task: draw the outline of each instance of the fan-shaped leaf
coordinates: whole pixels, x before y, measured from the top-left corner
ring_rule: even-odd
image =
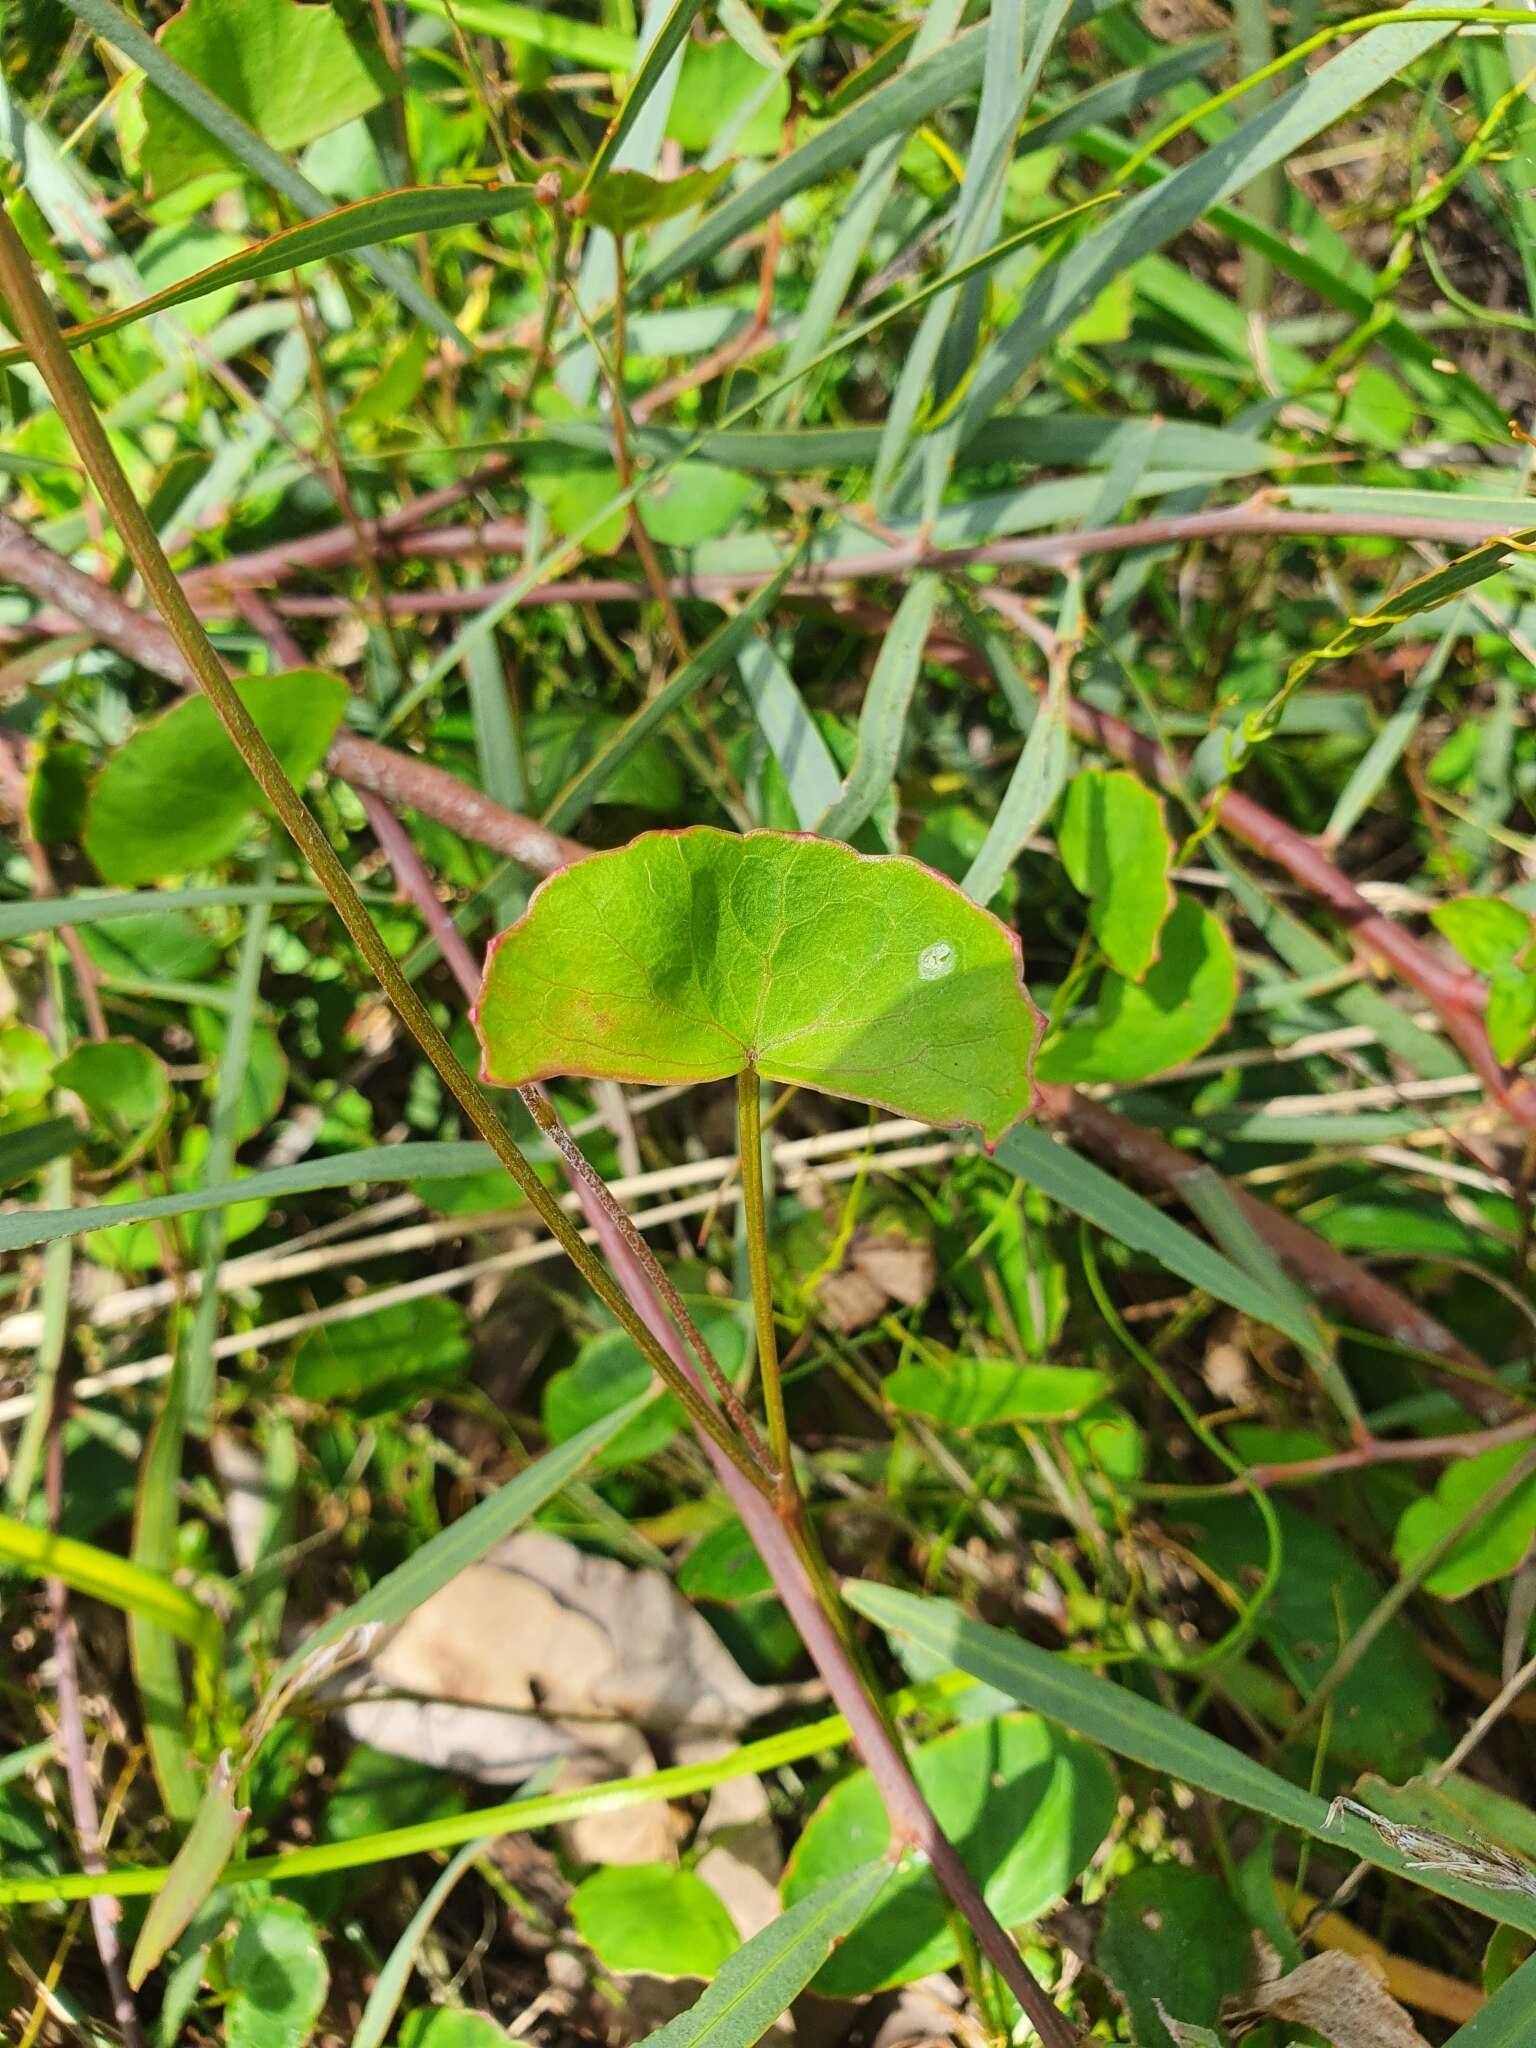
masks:
[[[906,858],[864,857],[837,843],[790,834],[697,829],[653,834],[564,870],[539,887],[524,917],[495,942],[477,1007],[485,1079],[504,1087],[565,1073],[628,1081],[687,1082],[726,1078],[754,1068],[768,1079],[806,1085],[942,1125],[975,1125],[995,1140],[1022,1114],[1029,1102],[1031,1054],[1039,1018],[1021,983],[1014,935],[942,877]]]

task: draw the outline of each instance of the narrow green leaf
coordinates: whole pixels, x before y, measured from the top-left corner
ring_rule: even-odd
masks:
[[[677,247],[662,256],[630,284],[630,297],[637,305],[693,271],[803,190],[865,157],[870,150],[892,136],[906,136],[942,106],[973,89],[981,79],[985,65],[986,27],[980,23],[863,99],[711,213]]]
[[[836,799],[840,785],[839,769],[787,668],[766,638],[755,638],[737,654],[737,671],[754,717],[787,786],[797,821],[807,831]]]
[[[268,277],[313,262],[354,252],[372,244],[503,216],[532,204],[532,187],[433,187],[405,188],[346,205],[273,235],[200,270],[157,293],[107,315],[64,329],[64,339],[71,348],[93,341],[176,306],[191,303],[226,286]],[[24,348],[0,348],[0,367],[26,359]]]
[[[496,1162],[488,1144],[454,1141],[378,1147],[301,1161],[291,1166],[256,1171],[237,1181],[126,1202],[53,1210],[20,1210],[0,1215],[0,1252],[20,1250],[99,1229],[188,1215],[234,1204],[343,1187],[472,1177],[495,1168]],[[206,992],[197,991],[192,1000],[207,1001]]]
[[[827,1960],[834,1948],[866,1917],[895,1873],[895,1865],[883,1858],[832,1877],[790,1907],[726,1961],[714,1981],[694,2006],[646,2039],[641,2048],[754,2048]]]
[[[318,1650],[365,1624],[391,1625],[401,1620],[563,1490],[597,1452],[645,1409],[649,1394],[625,1404],[549,1451],[421,1547],[350,1606],[333,1615],[307,1637],[282,1666],[273,1682],[280,1685],[294,1678]]]
[[[627,72],[635,61],[636,39],[612,28],[582,21],[563,11],[537,9],[511,0],[453,0],[451,16],[446,0],[406,0],[414,10],[447,22],[451,17],[466,31],[502,38],[540,51],[557,60],[577,67],[619,73]]]
[[[55,930],[153,913],[156,917],[194,909],[242,906],[260,902],[319,905],[328,901],[319,888],[282,884],[270,888],[244,884],[191,889],[108,892],[0,904],[0,941],[9,941]],[[364,901],[386,901],[390,898],[374,896]]]
[[[794,400],[792,382],[826,343],[877,223],[884,213],[899,173],[907,136],[900,133],[872,147],[861,166],[853,191],[841,207],[837,226],[826,248],[819,253],[807,298],[782,363],[786,385],[769,407],[770,417],[780,417]],[[905,55],[904,68],[909,70],[949,43],[959,24],[963,9],[962,0],[929,0]],[[879,445],[882,429],[867,430],[872,452]],[[838,117],[844,109],[833,104],[829,110]]]
[[[1352,619],[1322,647],[1308,650],[1291,663],[1281,687],[1263,708],[1249,715],[1242,730],[1245,741],[1254,742],[1275,730],[1281,714],[1296,692],[1319,667],[1344,660],[1407,621],[1442,606],[1495,575],[1513,558],[1536,547],[1536,528],[1528,528],[1486,542],[1404,586],[1369,611]]]
[[[1112,220],[1034,282],[1022,312],[982,355],[964,411],[966,438],[972,440],[1025,372],[1111,282],[1143,256],[1165,245],[1218,203],[1237,194],[1265,170],[1284,161],[1398,73],[1415,58],[1453,32],[1453,23],[1430,20],[1374,29],[1242,127],[1118,210]]]
[[[798,565],[798,555],[785,563],[776,577],[727,619],[694,653],[608,740],[555,798],[543,820],[553,831],[570,832],[632,754],[670,715],[732,662],[760,621],[774,608],[785,584]]]
[[[663,1799],[684,1798],[739,1777],[770,1772],[847,1745],[852,1737],[842,1716],[831,1716],[746,1744],[717,1758],[554,1793],[527,1795],[501,1805],[454,1813],[365,1836],[323,1843],[229,1866],[228,1882],[280,1881],[372,1866],[407,1856],[448,1848],[493,1833],[523,1832],[560,1824],[585,1814],[613,1812]],[[71,1872],[39,1878],[0,1878],[0,1906],[103,1896],[138,1897],[154,1895],[166,1881],[165,1866],[135,1866],[102,1873]],[[911,1712],[946,1697],[957,1688],[952,1682],[911,1687],[891,1697],[891,1710],[898,1714]]]
[[[220,1879],[249,1818],[249,1810],[235,1806],[231,1761],[227,1752],[216,1762],[188,1833],[146,1915],[128,1965],[129,1988],[138,1989],[188,1925]]]
[[[1063,666],[1035,719],[985,839],[963,881],[965,892],[979,903],[988,904],[994,899],[1027,841],[1047,822],[1065,784],[1072,755],[1064,708],[1065,670]]]
[[[1031,81],[1021,77],[1026,9],[1021,0],[995,0],[986,19],[987,47],[977,111],[953,225],[945,246],[945,268],[966,260],[997,235],[1013,138],[1027,105]],[[984,285],[974,280],[961,294],[930,302],[904,356],[890,397],[870,488],[874,502],[883,508],[933,378],[936,398],[942,398],[966,372],[978,325]],[[1050,35],[1068,0],[1049,0],[1036,29],[1037,38]],[[937,508],[937,483],[923,501],[925,515]],[[962,328],[953,346],[946,350],[952,323]]]
[[[1051,1365],[1020,1365],[1002,1358],[957,1357],[941,1363],[924,1360],[901,1364],[880,1383],[883,1401],[902,1412],[920,1414],[949,1427],[966,1430],[993,1426],[1067,1421],[1080,1416],[1107,1396],[1112,1384],[1108,1376],[1094,1369]]]
[[[1156,1259],[1162,1266],[1213,1297],[1284,1332],[1306,1350],[1316,1344],[1316,1333],[1286,1305],[1228,1259],[1112,1177],[1032,1126],[1018,1125],[995,1147],[998,1162],[1063,1206],[1121,1242]]]
[[[487,1836],[464,1845],[436,1878],[375,1976],[364,2010],[351,2039],[351,2048],[382,2048],[391,2028],[417,1956],[437,1916],[467,1869],[495,1845],[495,1836]]]
[[[218,1668],[223,1634],[216,1615],[166,1577],[77,1539],[46,1531],[9,1517],[0,1517],[0,1563],[10,1564],[36,1577],[54,1577],[81,1595],[98,1599],[128,1613],[149,1617],[196,1650],[212,1669]]]
[[[1445,623],[1431,658],[1421,667],[1356,766],[1335,803],[1321,837],[1325,845],[1339,846],[1349,835],[1389,779],[1429,709],[1452,652],[1467,627],[1469,606],[1459,603]]]
[[[44,1166],[74,1150],[82,1136],[72,1117],[61,1115],[50,1117],[0,1133],[0,1187],[28,1178]]]
[[[1328,1826],[1329,1803],[1262,1766],[1236,1748],[1136,1692],[1098,1676],[1066,1656],[1048,1652],[1006,1632],[970,1620],[954,1605],[859,1580],[842,1582],[847,1603],[881,1627],[1119,1755],[1253,1813],[1258,1813],[1468,1906],[1485,1916],[1536,1932],[1536,1898],[1495,1893],[1434,1871],[1413,1869],[1363,1821],[1346,1814]]]
[[[938,576],[924,573],[913,580],[893,617],[867,686],[858,729],[858,743],[854,764],[838,796],[817,823],[817,831],[828,839],[851,839],[871,815],[895,778],[907,716],[924,657],[927,635],[941,586]]]
[[[74,15],[142,70],[148,80],[217,139],[241,163],[308,218],[319,218],[334,211],[331,200],[276,152],[252,128],[163,51],[155,39],[120,10],[112,0],[64,0]],[[379,283],[439,336],[474,356],[474,347],[405,264],[391,253],[369,246],[357,252]]]
[[[1480,2011],[1451,2037],[1447,2048],[1530,2048],[1532,2011],[1536,2008],[1536,1956],[1531,1956],[1494,1994]]]
[[[683,42],[702,7],[703,0],[676,0],[647,50],[628,87],[618,113],[608,127],[583,179],[583,189],[587,189],[615,164],[619,150]]]

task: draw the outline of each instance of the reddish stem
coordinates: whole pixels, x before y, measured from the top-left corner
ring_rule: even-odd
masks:
[[[926,1853],[936,1875],[1048,2048],[1074,2048],[1076,2033],[1035,1981],[931,1811],[820,1599],[790,1534],[775,1511],[715,1445],[701,1437],[702,1448],[761,1556],[879,1791],[890,1819],[893,1842]],[[727,1384],[700,1334],[690,1327],[686,1343],[673,1318],[684,1306],[672,1292],[666,1307],[655,1289],[659,1273],[641,1245],[632,1223],[577,1151],[541,1090],[523,1091],[541,1126],[554,1138],[577,1197],[609,1266],[636,1310],[673,1361],[703,1395],[708,1392],[690,1345],[719,1391]],[[409,836],[381,799],[366,793],[361,800],[401,887],[418,907],[471,1002],[478,996],[480,978],[472,955],[442,904]],[[761,1462],[767,1459],[749,1419],[738,1415]]]
[[[951,569],[980,565],[1064,568],[1089,557],[1200,540],[1262,536],[1388,538],[1470,547],[1506,534],[1508,523],[1398,514],[1359,515],[1278,508],[1257,496],[1237,505],[1066,533],[1022,536],[947,547],[917,540],[815,563],[785,587],[788,595],[812,594],[842,583],[904,576],[920,568]],[[519,601],[524,608],[556,602],[644,602],[650,587],[622,577],[574,579],[533,587]],[[445,591],[426,590],[392,595],[391,610],[422,615],[477,611],[504,595],[513,585],[502,582]],[[764,569],[673,576],[664,586],[673,597],[719,598],[762,586],[777,572]],[[398,538],[395,553],[468,559],[486,551],[483,527],[463,527]],[[280,600],[288,616],[349,616],[356,604],[347,598],[307,597]],[[246,557],[219,566],[225,584],[248,580],[243,564],[258,558]],[[217,583],[213,570],[198,570],[187,581],[204,600],[203,577]],[[279,549],[264,550],[264,575]],[[347,559],[333,534],[334,559]]]

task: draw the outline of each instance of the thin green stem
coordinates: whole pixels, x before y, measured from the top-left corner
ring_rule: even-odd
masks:
[[[755,1489],[767,1492],[768,1482],[722,1415],[675,1365],[504,1127],[485,1092],[466,1072],[374,924],[339,856],[292,783],[240,698],[169,564],[116,456],[7,211],[0,207],[0,288],[13,328],[41,376],[138,573],[199,686],[208,698],[259,786],[319,880],[359,952],[445,1085],[589,1286],[679,1400],[692,1421]]]
[[[749,1067],[737,1075],[737,1094],[740,1170],[743,1194],[742,1221],[746,1239],[760,1379],[767,1425],[769,1450],[777,1470],[780,1498],[787,1501],[797,1498],[773,1310],[762,1149],[760,1080],[755,1068]]]

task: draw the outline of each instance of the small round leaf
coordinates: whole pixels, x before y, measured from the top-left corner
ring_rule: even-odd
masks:
[[[618,1972],[642,1972],[656,1976],[712,1978],[741,1941],[721,1899],[697,1875],[663,1863],[604,1866],[583,1882],[570,1898],[570,1914],[580,1934],[607,1967]]]
[[[913,1758],[913,1771],[941,1826],[958,1847],[997,1918],[1010,1929],[1027,1923],[1059,1899],[1092,1857],[1113,1821],[1117,1796],[1113,1775],[1098,1750],[1035,1715],[1011,1714],[969,1724],[922,1747]],[[840,1944],[812,1986],[825,1996],[854,1996],[913,1980],[950,1966],[957,1953],[944,1897],[927,1868],[902,1868],[887,1886],[873,1912]],[[834,1789],[813,1815],[794,1850],[782,1889],[789,1906],[830,1878],[883,1854],[889,1843],[889,1820],[868,1771],[858,1771]]]
[[[1231,1015],[1239,980],[1230,940],[1219,920],[1195,901],[1181,896],[1161,930],[1159,956],[1138,983],[1111,972],[1106,975],[1091,1010],[1053,1030],[1041,1050],[1037,1067],[1038,1078],[1051,1082],[1138,1081],[1166,1071],[1195,1056],[1220,1033]]]
[[[248,819],[262,804],[260,791],[208,700],[195,696],[139,729],[109,758],[92,787],[86,811],[84,846],[103,879],[128,888],[218,862],[238,844]],[[237,693],[292,780],[302,783],[320,765],[343,714],[348,692],[341,678],[317,672],[297,671],[236,684]]]

